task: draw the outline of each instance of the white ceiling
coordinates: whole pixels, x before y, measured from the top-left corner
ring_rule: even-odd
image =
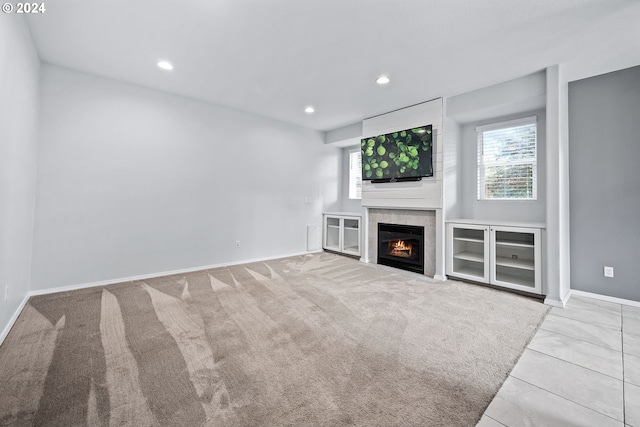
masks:
[[[372,116],[442,96],[451,96],[532,73],[557,63],[564,64],[569,81],[640,64],[640,1],[634,0],[58,0],[47,2],[45,14],[28,16],[28,23],[42,61],[177,94],[319,130],[331,130]],[[175,68],[170,72],[160,70],[155,64],[162,58],[171,61]],[[383,88],[374,83],[379,74],[389,75],[392,82]],[[309,103],[317,108],[312,116],[302,111]]]

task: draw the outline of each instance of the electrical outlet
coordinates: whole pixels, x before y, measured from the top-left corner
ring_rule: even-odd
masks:
[[[238,239],[235,243],[235,247],[238,248],[240,247],[240,242]]]
[[[604,276],[607,277],[613,278],[614,276],[614,267],[604,266]]]
[[[8,300],[9,286],[5,286],[4,299],[4,301],[7,301]]]

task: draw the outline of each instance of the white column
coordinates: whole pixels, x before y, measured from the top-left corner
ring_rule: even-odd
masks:
[[[363,242],[360,261],[362,262],[369,263],[369,237],[370,239],[369,232],[369,208],[365,206],[362,219],[361,229],[363,234],[362,242]]]
[[[546,296],[545,303],[557,306],[564,306],[569,296],[570,284],[570,238],[569,205],[568,110],[568,85],[561,65],[555,65],[546,69],[547,87],[547,102],[546,107],[547,125],[546,129],[547,159],[547,192],[546,265],[545,280]]]
[[[435,209],[435,218],[436,228],[435,232],[436,244],[436,262],[434,279],[439,280],[446,280],[445,269],[445,221],[443,211],[443,209]]]

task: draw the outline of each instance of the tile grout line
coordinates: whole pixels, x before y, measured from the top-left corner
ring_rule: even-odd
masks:
[[[527,347],[528,350],[533,351],[548,357],[554,358],[560,361],[571,364],[577,367],[582,368],[601,375],[607,376],[607,377],[615,380],[624,382],[624,375],[622,379],[620,379],[612,376],[608,374],[603,373],[587,367],[580,365],[579,364],[562,359],[556,356],[551,355],[535,349]]]
[[[618,422],[621,422],[620,420],[609,415],[603,413],[593,408],[586,406],[585,405],[568,398],[560,395],[523,379],[517,377],[510,374],[509,376],[518,380],[524,382],[545,392],[549,393],[562,399],[575,404],[591,411],[599,414],[614,420]],[[624,417],[624,411],[623,413],[623,419]],[[622,422],[624,425],[624,420]]]
[[[588,306],[588,308],[595,308],[603,310],[608,310],[610,311],[615,309],[615,306],[621,307],[622,304],[618,302],[612,302],[600,300],[595,299],[587,297],[580,299],[574,299],[573,295],[567,304],[567,306],[578,306],[583,307]],[[614,310],[617,311],[622,311],[620,310]]]
[[[601,323],[597,323],[587,322],[583,320],[574,318],[569,316],[565,316],[553,313],[549,314],[552,315],[563,318],[583,323],[589,325],[597,326],[612,330],[622,330],[621,327],[616,327],[608,325]]]
[[[486,416],[486,417],[491,419],[499,424],[503,426],[508,427],[508,425],[501,422],[502,421],[497,420],[494,418],[486,414],[486,410],[485,413],[482,415]]]
[[[613,348],[603,345],[591,342],[584,339],[579,338],[555,331],[548,329],[544,328],[544,326],[541,326],[540,329],[549,332],[568,338],[586,343],[597,346],[602,348],[607,349],[612,351],[621,352],[623,351],[622,347],[621,348],[621,350],[617,350]],[[622,346],[622,331],[619,331],[621,335],[621,346]],[[594,325],[585,322],[581,322],[590,325]]]
[[[594,323],[586,321],[581,319],[577,319],[572,317],[560,315],[561,314],[555,314],[559,312],[549,312],[548,316],[554,316],[565,319],[571,320],[589,325],[597,326],[600,327],[613,330],[621,330],[621,326],[619,327],[615,327],[598,323]],[[579,309],[573,308],[573,310],[581,310],[583,309]]]

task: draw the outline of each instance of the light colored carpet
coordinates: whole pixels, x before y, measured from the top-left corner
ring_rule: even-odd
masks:
[[[56,294],[31,298],[0,350],[0,425],[103,426],[462,426],[474,426],[522,352],[548,310],[541,302],[509,293],[458,282],[432,283],[416,275],[370,266],[345,257],[322,253]]]

